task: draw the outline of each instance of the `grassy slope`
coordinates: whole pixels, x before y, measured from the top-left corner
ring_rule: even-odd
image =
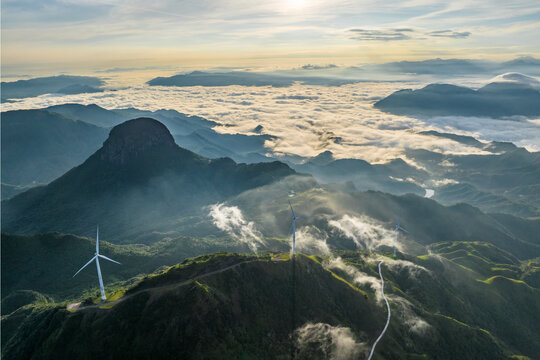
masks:
[[[32,290],[49,295],[58,301],[77,298],[85,291],[89,295],[99,292],[95,265],[90,265],[73,279],[72,275],[91,258],[95,251],[95,240],[57,233],[50,233],[38,235],[26,236],[3,234],[1,243],[2,251],[2,299],[17,290]],[[120,266],[104,260],[100,262],[104,281],[107,288],[116,282],[125,281],[140,274],[150,273],[161,266],[174,264],[201,253],[209,253],[221,250],[232,251],[248,251],[243,245],[230,239],[210,238],[199,238],[195,240],[187,237],[166,239],[152,246],[138,245],[115,245],[102,241],[100,243],[100,253],[122,263]]]
[[[72,314],[61,307],[24,308],[2,320],[13,328],[17,327],[13,318],[26,316],[13,337],[4,339],[4,359],[91,358],[115,357],[130,358],[155,358],[270,359],[289,358],[291,344],[291,261],[273,261],[268,257],[255,258],[224,254],[198,258],[166,270],[161,274],[146,278],[131,291],[135,295],[109,309],[88,308]],[[386,320],[385,308],[377,305],[372,290],[366,293],[323,267],[317,259],[299,255],[296,264],[297,283],[296,328],[310,322],[350,327],[357,340],[372,344]],[[388,333],[379,346],[381,356],[389,358],[426,354],[429,358],[504,359],[502,350],[488,333],[457,321],[447,316],[426,313],[428,322],[435,328],[427,337],[413,333],[400,316],[400,308],[392,305],[395,314]],[[215,269],[243,261],[242,265],[192,282],[183,286],[162,287],[181,283],[206,268]],[[308,358],[325,358],[316,352]],[[364,264],[374,271],[376,264]]]

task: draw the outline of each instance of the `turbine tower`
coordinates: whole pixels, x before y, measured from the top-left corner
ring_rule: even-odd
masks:
[[[97,226],[96,243],[96,249],[95,256],[89,261],[80,269],[72,276],[74,277],[87,266],[93,261],[95,260],[96,264],[99,282],[100,285],[101,297],[102,300],[106,300],[106,298],[100,267],[99,259],[100,257],[106,260],[119,264],[122,264],[103,255],[99,254],[99,225]]]
[[[296,253],[295,246],[295,224],[296,220],[304,219],[307,217],[297,217],[294,212],[292,205],[290,201],[288,201],[289,203],[292,214],[292,228],[293,238],[292,249],[293,257],[294,257]]]
[[[393,258],[396,259],[396,244],[398,237],[398,233],[400,230],[406,233],[408,233],[408,231],[404,229],[404,228],[400,226],[400,219],[398,216],[398,223],[395,228],[394,231],[395,235],[393,247]]]

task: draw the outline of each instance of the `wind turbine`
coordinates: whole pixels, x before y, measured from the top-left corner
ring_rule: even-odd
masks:
[[[101,298],[102,300],[106,300],[106,296],[104,291],[104,287],[101,273],[99,259],[100,257],[106,260],[119,264],[122,264],[103,255],[99,254],[99,226],[97,226],[96,243],[96,249],[95,256],[89,261],[80,269],[72,276],[74,277],[87,266],[93,261],[95,260],[96,264],[99,281],[101,293]]]
[[[393,256],[395,260],[396,258],[396,244],[399,230],[404,231],[402,232],[408,233],[408,231],[404,229],[404,228],[400,226],[400,219],[398,216],[398,223],[395,228],[394,231],[395,235],[393,247]]]
[[[307,218],[305,217],[297,217],[294,212],[292,205],[290,201],[288,201],[289,203],[292,214],[292,225],[293,241],[292,245],[293,257],[294,257],[296,253],[295,246],[295,224],[296,220],[305,219]]]

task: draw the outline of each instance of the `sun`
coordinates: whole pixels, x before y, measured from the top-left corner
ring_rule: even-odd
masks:
[[[288,8],[291,9],[300,9],[306,6],[307,1],[305,0],[287,0]]]

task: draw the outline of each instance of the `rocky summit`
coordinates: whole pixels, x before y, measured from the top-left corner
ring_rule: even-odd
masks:
[[[114,163],[122,164],[134,159],[140,154],[145,152],[150,149],[159,147],[168,148],[176,146],[173,138],[166,126],[156,120],[149,118],[137,118],[123,123],[114,127],[111,131],[109,137],[104,143],[100,153],[100,159]]]

